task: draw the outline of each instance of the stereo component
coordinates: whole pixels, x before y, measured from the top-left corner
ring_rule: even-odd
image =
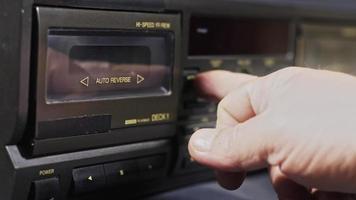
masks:
[[[187,146],[193,132],[201,128],[215,128],[217,103],[201,97],[195,87],[195,80],[199,73],[212,70],[227,70],[263,76],[281,68],[293,65],[329,69],[355,74],[353,67],[356,41],[355,14],[356,3],[346,0],[322,2],[306,1],[296,3],[292,0],[279,1],[239,0],[119,0],[77,0],[73,1],[55,0],[4,0],[0,5],[0,63],[0,178],[2,182],[0,196],[1,200],[79,200],[110,199],[114,196],[123,199],[139,198],[156,193],[213,179],[214,175],[211,170],[196,163],[190,157]],[[248,188],[254,191],[258,192],[259,188]]]

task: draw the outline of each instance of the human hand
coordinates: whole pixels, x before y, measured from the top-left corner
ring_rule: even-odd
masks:
[[[280,199],[353,199],[353,195],[346,195],[346,193],[356,193],[356,78],[352,76],[341,73],[292,67],[281,70],[264,77],[257,77],[221,71],[203,73],[197,77],[197,84],[205,95],[221,101],[218,108],[216,129],[203,129],[194,133],[189,143],[189,150],[193,160],[217,170],[217,177],[221,185],[229,189],[235,189],[240,186],[245,176],[245,172],[269,167],[271,180]]]

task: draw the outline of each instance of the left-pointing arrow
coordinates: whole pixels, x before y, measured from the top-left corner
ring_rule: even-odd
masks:
[[[87,87],[89,86],[89,77],[87,77],[83,78],[80,82],[81,84]]]
[[[88,180],[93,181],[93,179],[91,175],[90,177],[89,175]]]

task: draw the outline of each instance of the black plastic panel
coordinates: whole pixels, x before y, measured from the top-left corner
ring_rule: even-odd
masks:
[[[164,0],[152,0],[148,1],[144,0],[99,0],[101,1],[93,0],[36,0],[34,1],[38,4],[44,5],[59,6],[74,7],[89,8],[114,9],[127,10],[154,11],[160,11],[164,10],[165,6],[165,4]]]
[[[192,16],[190,23],[190,35],[189,54],[192,55],[240,55],[284,55],[288,53],[289,49],[289,35],[290,28],[289,21],[257,18],[236,18],[196,16]]]
[[[38,139],[43,139],[47,137],[53,138],[64,137],[92,134],[104,133],[109,131],[111,126],[111,115],[103,115],[101,116],[87,116],[75,118],[68,118],[59,120],[47,121],[40,122],[38,128],[39,128],[38,133]]]
[[[120,12],[110,11],[37,7],[38,33],[37,67],[33,69],[36,79],[36,85],[31,95],[36,107],[33,114],[36,118],[34,134],[34,138],[27,141],[33,154],[49,154],[54,151],[58,153],[60,149],[67,151],[86,148],[143,141],[172,136],[174,131],[165,132],[160,126],[169,125],[176,121],[177,106],[179,89],[180,57],[180,16],[176,14],[161,14],[130,12]],[[116,71],[122,72],[126,70],[127,75],[113,74],[114,70],[102,70],[98,72],[98,68],[105,67],[112,59],[99,64],[90,60],[96,58],[99,53],[90,59],[89,68],[94,66],[96,68],[84,72],[70,68],[72,60],[67,56],[74,56],[78,59],[83,59],[83,55],[73,52],[73,46],[99,46],[106,47],[120,46],[126,47],[125,54],[128,50],[127,47],[141,47],[148,48],[150,65],[135,67],[119,64]],[[121,135],[121,131],[116,131],[122,128],[124,133],[129,133],[129,136],[122,140],[118,140],[111,138],[110,134],[96,135],[91,136],[85,133],[98,133],[107,128],[99,127],[94,130],[67,132],[60,129],[52,133],[48,131],[40,132],[41,127],[48,122],[66,120],[67,125],[76,128],[76,119],[94,116],[106,116],[111,115],[109,130],[116,132],[116,135]],[[84,145],[71,142],[62,143],[60,137],[77,136],[82,133],[84,141],[91,140],[96,142],[89,142]],[[138,132],[133,129],[128,131],[128,127],[150,127],[151,133]],[[119,78],[127,78],[129,74],[132,85],[123,87]],[[53,47],[58,51],[56,56],[51,56]],[[80,140],[80,136],[63,140]],[[62,57],[58,54],[68,55]],[[85,68],[89,67],[86,62]],[[114,81],[116,86],[111,85]],[[106,79],[110,81],[106,84]],[[155,129],[153,125],[157,125]]]

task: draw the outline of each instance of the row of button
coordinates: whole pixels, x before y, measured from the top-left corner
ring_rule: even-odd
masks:
[[[189,118],[193,115],[195,116],[200,115],[211,114],[216,112],[217,105],[214,103],[206,99],[199,97],[196,90],[195,89],[194,84],[194,80],[201,69],[197,68],[186,68],[188,69],[184,69],[183,74],[184,85],[183,90],[183,100],[179,118],[183,120],[187,120],[192,121]]]
[[[189,66],[209,66],[214,69],[221,68],[230,68],[241,67],[243,68],[248,67],[252,67],[256,66],[258,67],[273,68],[279,66],[287,66],[293,63],[293,61],[291,58],[279,57],[260,57],[252,58],[254,57],[238,58],[221,58],[218,57],[210,59],[204,58],[193,58],[189,60]]]
[[[85,193],[97,190],[105,187],[114,185],[118,184],[127,183],[131,182],[135,180],[140,180],[149,178],[153,178],[151,173],[159,171],[164,168],[165,164],[165,156],[159,155],[160,156],[155,156],[133,160],[123,161],[92,166],[75,169],[73,171],[74,190],[75,194]]]

